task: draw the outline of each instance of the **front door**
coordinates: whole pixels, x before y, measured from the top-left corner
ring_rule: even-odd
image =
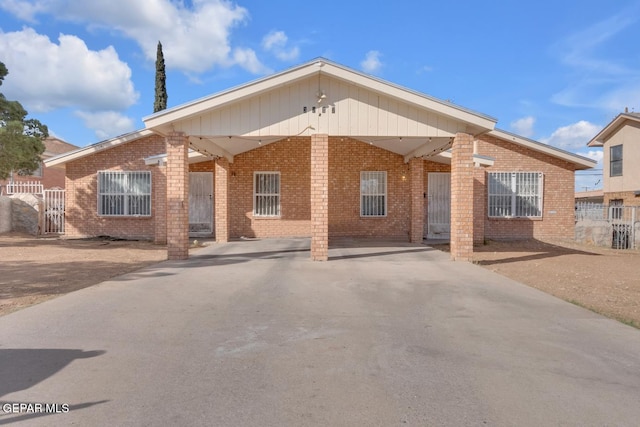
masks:
[[[213,172],[189,172],[189,234],[194,236],[203,235],[211,235],[213,232]]]
[[[433,173],[428,173],[427,210],[427,239],[450,239],[450,211],[451,178],[450,173],[435,172]]]

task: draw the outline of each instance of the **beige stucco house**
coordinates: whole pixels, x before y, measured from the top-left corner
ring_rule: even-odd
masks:
[[[587,144],[591,147],[603,147],[603,181],[604,203],[608,205],[613,204],[622,204],[628,206],[640,206],[640,147],[640,113],[630,113],[626,112],[620,114],[614,119]]]
[[[326,261],[331,238],[344,236],[390,238],[421,242],[425,237],[450,239],[453,259],[470,259],[475,244],[487,239],[574,237],[574,171],[594,167],[592,160],[495,128],[496,119],[359,72],[324,59],[317,59],[285,71],[145,117],[145,128],[50,159],[48,166],[65,168],[67,195],[66,233],[70,236],[110,235],[145,238],[168,244],[169,258],[187,258],[190,233],[212,235],[220,242],[242,237],[311,237],[311,258]]]

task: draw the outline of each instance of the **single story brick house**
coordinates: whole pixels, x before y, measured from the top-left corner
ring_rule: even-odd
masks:
[[[474,244],[487,239],[574,238],[574,171],[594,167],[592,160],[494,128],[496,119],[358,72],[324,59],[317,59],[285,71],[144,118],[145,128],[47,160],[47,165],[66,168],[67,207],[66,234],[71,237],[105,235],[142,238],[168,244],[169,259],[187,258],[190,232],[212,235],[220,242],[244,236],[257,238],[311,236],[311,258],[326,261],[331,238],[344,236],[406,239],[421,243],[424,237],[450,239],[452,259],[470,259]]]

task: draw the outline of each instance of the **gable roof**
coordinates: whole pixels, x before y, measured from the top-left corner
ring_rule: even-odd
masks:
[[[43,154],[44,157],[52,157],[56,155],[71,151],[80,148],[74,145],[55,137],[49,136],[43,142],[45,146],[45,151]]]
[[[354,70],[322,58],[318,58],[311,61],[269,76],[168,109],[164,110],[143,118],[146,128],[163,128],[173,122],[195,116],[205,111],[225,106],[229,104],[253,97],[287,84],[313,76],[329,76],[356,85],[418,107],[433,111],[456,120],[468,123],[479,130],[486,130],[493,129],[497,119],[436,98]]]
[[[61,166],[68,162],[154,134],[163,134],[171,130],[172,125],[211,110],[244,100],[257,97],[266,92],[278,89],[284,85],[320,74],[355,85],[422,110],[432,111],[441,117],[447,117],[458,123],[465,123],[478,135],[488,133],[498,138],[530,148],[570,162],[576,165],[576,169],[587,169],[595,166],[596,162],[584,157],[504,131],[494,128],[496,119],[451,103],[394,84],[372,76],[361,73],[319,57],[312,61],[270,76],[162,111],[143,118],[146,128],[132,132],[53,157],[45,161],[46,166]],[[266,140],[252,138],[227,136],[217,137],[198,136],[191,138],[193,143],[210,142],[207,152],[214,155],[227,157],[232,160],[237,151],[246,151],[263,142],[267,143],[282,139],[277,137]],[[405,138],[368,138],[367,142],[388,150],[399,152],[391,146],[399,140],[404,142],[405,152],[400,153],[406,158],[424,155],[433,148],[444,148],[449,137],[440,137],[428,138],[429,142],[424,144],[424,138],[415,137]]]
[[[63,153],[45,160],[43,161],[47,167],[61,166],[70,161],[85,157],[89,155],[115,147],[154,134],[154,132],[146,129],[142,129],[125,134],[84,147],[79,148],[68,152]]]
[[[621,113],[616,117],[590,141],[587,144],[587,146],[592,147],[602,147],[607,139],[613,134],[619,130],[624,124],[627,120],[635,122],[640,122],[640,113]]]
[[[592,168],[596,166],[597,162],[593,160],[543,143],[527,138],[499,129],[489,131],[487,135],[491,135],[506,141],[512,142],[531,149],[569,162],[575,165],[577,170],[582,170]]]

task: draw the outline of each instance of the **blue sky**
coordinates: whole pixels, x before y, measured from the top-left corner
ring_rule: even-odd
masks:
[[[640,1],[490,1],[431,2],[406,0],[357,2],[327,0],[310,2],[241,0],[237,2],[214,0],[0,0],[0,59],[10,70],[0,91],[10,99],[19,99],[32,115],[48,125],[52,134],[76,145],[83,146],[142,127],[142,119],[153,111],[156,44],[162,40],[167,68],[169,108],[322,56],[350,67],[497,118],[499,127],[600,161],[602,150],[586,148],[589,139],[626,107],[640,112],[640,56],[635,39],[640,32]],[[577,189],[601,187],[599,170],[578,174]]]

